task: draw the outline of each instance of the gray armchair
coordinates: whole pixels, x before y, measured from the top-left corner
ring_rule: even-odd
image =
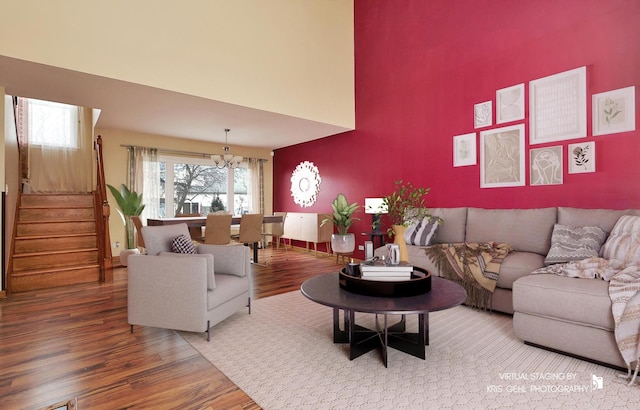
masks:
[[[230,316],[243,307],[248,307],[250,315],[251,287],[250,248],[240,245],[197,245],[197,254],[181,254],[172,252],[172,241],[177,237],[183,235],[190,237],[187,224],[161,226],[147,226],[142,228],[142,233],[148,254],[131,256],[128,261],[128,321],[133,333],[133,326],[138,325],[196,332],[207,331],[207,340],[210,340],[210,328]]]

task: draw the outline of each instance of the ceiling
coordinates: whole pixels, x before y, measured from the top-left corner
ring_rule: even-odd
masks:
[[[114,129],[224,143],[225,139],[224,128],[230,128],[228,136],[229,144],[260,148],[275,149],[293,145],[348,131],[347,128],[241,106],[161,89],[2,56],[0,56],[0,85],[4,86],[6,94],[101,109],[101,114],[95,127],[102,129]]]

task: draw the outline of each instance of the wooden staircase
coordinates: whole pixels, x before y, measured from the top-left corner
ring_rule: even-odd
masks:
[[[97,281],[101,280],[100,271],[97,227],[93,193],[85,194],[22,194],[19,206],[8,280],[11,292],[17,292]]]

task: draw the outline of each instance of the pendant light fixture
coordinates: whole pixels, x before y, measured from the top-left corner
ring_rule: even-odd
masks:
[[[230,149],[228,145],[228,132],[231,130],[226,128],[222,130],[225,132],[225,141],[224,154],[220,155],[216,154],[211,156],[215,166],[220,169],[225,168],[229,168],[233,169],[238,167],[243,160],[243,156],[235,156],[230,153]]]

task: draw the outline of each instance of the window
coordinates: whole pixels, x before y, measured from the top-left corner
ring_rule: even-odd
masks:
[[[179,214],[194,213],[206,215],[210,212],[225,211],[237,216],[250,212],[250,202],[248,197],[249,177],[249,171],[245,163],[235,169],[219,169],[212,165],[211,160],[160,156],[159,160],[161,197],[160,202],[160,217],[172,217]]]
[[[32,99],[28,99],[28,119],[29,143],[35,145],[78,149],[78,108],[75,106],[52,102]]]

